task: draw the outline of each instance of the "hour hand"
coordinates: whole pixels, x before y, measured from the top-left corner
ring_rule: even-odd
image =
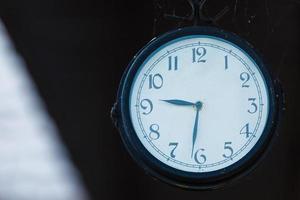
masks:
[[[182,100],[176,99],[170,99],[168,100],[160,100],[171,104],[183,106],[195,106],[195,103],[190,102]]]

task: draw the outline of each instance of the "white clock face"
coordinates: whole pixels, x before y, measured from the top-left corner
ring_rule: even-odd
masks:
[[[195,36],[182,37],[165,44],[150,55],[140,68],[135,77],[132,85],[129,104],[131,120],[135,131],[139,139],[146,149],[157,159],[169,166],[183,171],[200,173],[216,171],[227,167],[235,163],[247,155],[261,137],[268,119],[269,107],[268,87],[262,73],[252,59],[245,52],[235,45],[219,38],[202,35],[193,35]]]

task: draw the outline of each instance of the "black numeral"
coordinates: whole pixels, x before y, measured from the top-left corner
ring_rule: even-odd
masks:
[[[240,134],[245,134],[247,139],[252,133],[249,131],[249,123],[248,123],[241,129]]]
[[[163,85],[163,78],[159,73],[154,75],[150,74],[149,77],[149,89],[153,89],[152,88],[156,89],[160,89]]]
[[[233,152],[233,150],[231,146],[232,142],[225,142],[224,147],[224,149],[229,153],[224,153],[223,156],[225,158],[230,158],[232,156]]]
[[[172,57],[173,56],[169,56],[168,59],[168,70],[171,71],[172,69],[177,70],[178,70],[178,56]]]
[[[170,156],[173,158],[177,157],[176,156],[174,152],[178,145],[178,142],[171,142],[173,143],[169,143],[170,148],[172,145],[173,147],[173,148],[170,153]]]
[[[248,112],[251,114],[253,114],[257,112],[258,108],[257,104],[255,103],[256,99],[257,98],[250,98],[247,100],[253,103],[251,103],[252,109],[248,109]]]
[[[203,47],[197,47],[199,48],[194,48],[192,49],[193,55],[193,63],[197,62],[198,63],[200,62],[205,63],[206,61],[206,60],[202,58],[206,55],[206,49]]]
[[[228,56],[226,54],[225,59],[225,70],[229,69],[228,68]]]
[[[199,164],[204,164],[206,161],[207,160],[205,155],[202,153],[200,153],[205,151],[205,149],[198,149],[195,153],[194,158],[195,162]]]
[[[147,115],[151,113],[153,109],[153,105],[151,101],[152,100],[147,99],[143,99],[140,104],[141,108],[146,111],[142,112],[142,114]],[[147,111],[148,109],[148,113]]]
[[[157,124],[152,124],[150,127],[150,131],[149,135],[150,139],[155,140],[159,139],[160,135],[159,130],[159,125]]]
[[[246,72],[244,72],[240,74],[240,79],[243,81],[242,86],[243,87],[249,88],[250,86],[246,83],[249,81],[250,77],[250,75]]]

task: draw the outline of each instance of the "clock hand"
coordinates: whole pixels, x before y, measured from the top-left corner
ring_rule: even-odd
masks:
[[[193,155],[195,142],[197,137],[198,125],[199,111],[200,111],[202,107],[202,103],[199,101],[195,103],[192,103],[187,101],[175,99],[171,99],[169,100],[160,100],[171,104],[183,106],[195,106],[196,108],[196,115],[195,122],[193,130],[193,138],[192,151],[191,158]]]
[[[171,104],[183,106],[195,106],[195,103],[192,103],[187,101],[175,99],[171,99],[169,100],[162,100],[160,101],[164,101]]]
[[[202,107],[202,103],[199,101],[195,103],[196,109],[196,115],[195,122],[193,130],[193,137],[192,150],[191,157],[193,157],[194,147],[197,136],[198,127],[199,111],[200,111]]]

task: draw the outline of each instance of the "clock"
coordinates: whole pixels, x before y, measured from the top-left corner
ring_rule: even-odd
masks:
[[[149,174],[170,184],[185,188],[200,189],[217,188],[235,180],[251,171],[262,159],[271,144],[272,139],[275,133],[280,105],[279,100],[281,93],[267,69],[266,63],[250,44],[236,35],[217,28],[196,26],[183,28],[169,32],[151,41],[135,55],[124,74],[120,84],[117,100],[112,112],[121,136],[122,140],[133,159]]]

